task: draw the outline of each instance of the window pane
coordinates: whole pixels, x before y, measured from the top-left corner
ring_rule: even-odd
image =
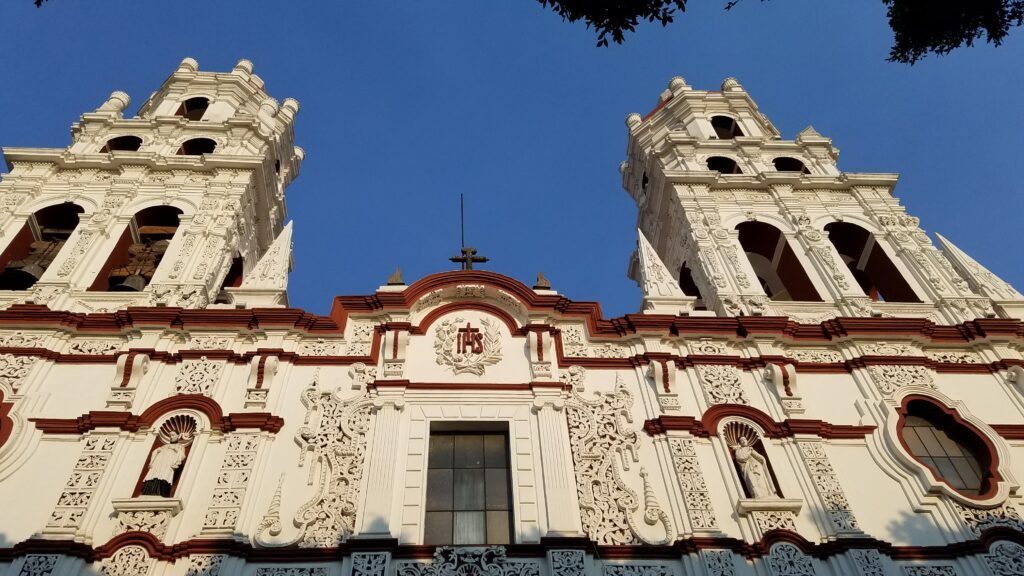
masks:
[[[427,487],[426,510],[430,511],[439,510],[453,510],[453,471],[450,469],[428,469]]]
[[[484,436],[484,444],[485,466],[489,468],[506,468],[508,465],[506,435],[499,435],[492,434]]]
[[[452,512],[427,512],[425,517],[424,540],[424,544],[428,545],[447,544],[452,544],[452,538],[453,516]]]
[[[454,450],[454,468],[479,468],[483,467],[483,438],[479,435],[458,435],[454,437],[455,441]]]
[[[484,510],[484,469],[454,469],[454,510]]]
[[[952,457],[960,456],[964,455],[959,445],[953,440],[942,430],[935,430],[935,434],[946,454]]]
[[[945,456],[945,453],[935,436],[932,430],[933,429],[921,427],[915,429],[922,442],[930,455],[935,456]]]
[[[455,512],[453,540],[453,545],[465,545],[486,544],[485,525],[485,512]]]
[[[981,480],[969,463],[967,458],[951,458],[952,463],[968,488],[979,490],[981,486]]]
[[[452,468],[452,458],[453,436],[449,435],[431,435],[429,444],[428,468]]]
[[[487,511],[487,544],[510,544],[510,514],[505,511]]]
[[[508,470],[503,468],[488,468],[486,471],[486,510],[507,510],[509,502],[508,494],[509,490],[508,474]]]
[[[928,453],[923,444],[920,440],[916,432],[916,428],[910,427],[905,427],[902,436],[904,440],[907,444],[911,453],[915,456],[926,456]]]
[[[935,458],[934,461],[939,470],[939,473],[943,479],[953,487],[958,489],[966,487],[949,458]]]

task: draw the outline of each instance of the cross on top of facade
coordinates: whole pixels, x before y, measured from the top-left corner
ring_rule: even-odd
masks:
[[[463,246],[461,249],[461,256],[455,256],[450,258],[450,261],[461,263],[461,270],[473,270],[473,263],[485,263],[489,261],[489,258],[481,256],[477,256],[477,250],[472,247]]]

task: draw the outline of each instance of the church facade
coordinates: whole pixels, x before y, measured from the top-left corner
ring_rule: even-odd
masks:
[[[831,141],[810,128],[786,141],[734,78],[707,92],[674,77],[650,114],[626,117],[629,141],[621,182],[638,206],[638,240],[628,271],[643,291],[639,313],[604,319],[597,305],[558,294],[542,277],[532,286],[472,264],[405,283],[398,274],[369,295],[337,297],[326,317],[287,304],[292,225],[286,222],[285,189],[299,173],[304,152],[293,143],[297,101],[272,99],[248,60],[223,73],[207,72],[187,58],[131,118],[128,95],[118,92],[72,126],[73,144],[61,149],[4,148],[9,169],[0,191],[0,576],[610,576],[1007,575],[1024,573],[1024,527],[1017,474],[1024,472],[1024,297],[946,239],[936,245],[892,195],[896,174],[841,173]]]

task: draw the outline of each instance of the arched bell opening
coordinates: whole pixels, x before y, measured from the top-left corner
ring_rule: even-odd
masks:
[[[208,109],[210,104],[210,99],[203,97],[193,97],[182,102],[175,114],[177,116],[183,117],[189,120],[198,121],[202,119]]]
[[[716,171],[725,174],[742,174],[742,171],[736,161],[727,157],[718,156],[708,157],[706,164],[709,171]]]
[[[244,278],[244,259],[239,253],[235,252],[231,265],[221,286],[221,290],[214,303],[230,303],[230,298],[224,289],[229,288],[236,288],[241,286]]]
[[[98,291],[140,292],[150,283],[177,230],[182,210],[169,206],[157,206],[143,209],[135,215],[122,235],[90,290]]]
[[[211,154],[215,151],[217,144],[214,140],[207,138],[196,138],[185,141],[181,144],[176,155],[200,156],[206,154]]]
[[[921,303],[921,301],[885,252],[877,243],[872,233],[856,225],[844,222],[834,222],[825,226],[828,237],[866,295],[876,301]]]
[[[760,222],[744,222],[735,227],[739,232],[739,241],[766,295],[774,301],[810,301],[821,302],[821,298],[796,255],[786,240],[785,236],[776,227]]]
[[[41,209],[31,216],[0,257],[0,290],[26,290],[35,284],[54,260],[78,224],[84,208],[72,203],[64,203]]]
[[[697,298],[694,307],[695,310],[706,310],[707,308],[699,288],[693,278],[691,269],[684,263],[681,267],[679,274],[679,284],[682,290],[685,295]]]
[[[106,153],[117,151],[125,151],[134,152],[139,150],[143,142],[141,138],[136,136],[127,135],[125,136],[119,136],[108,140],[104,146],[99,152]]]
[[[773,164],[777,172],[794,172],[804,174],[810,174],[810,172],[802,161],[796,158],[788,157],[777,157],[773,159]]]
[[[733,139],[737,137],[743,137],[744,134],[738,123],[734,118],[726,116],[713,116],[710,121],[713,128],[718,139]]]

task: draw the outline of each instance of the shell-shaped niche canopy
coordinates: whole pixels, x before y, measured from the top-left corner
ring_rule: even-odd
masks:
[[[741,445],[741,440],[746,440],[745,445],[754,445],[760,438],[756,430],[749,425],[738,421],[734,421],[726,424],[722,432],[723,437],[729,447]]]
[[[158,435],[162,443],[166,444],[176,442],[186,445],[190,444],[194,438],[198,427],[196,420],[192,416],[184,414],[178,414],[167,419],[161,426],[159,430]],[[172,436],[175,437],[172,441]]]

